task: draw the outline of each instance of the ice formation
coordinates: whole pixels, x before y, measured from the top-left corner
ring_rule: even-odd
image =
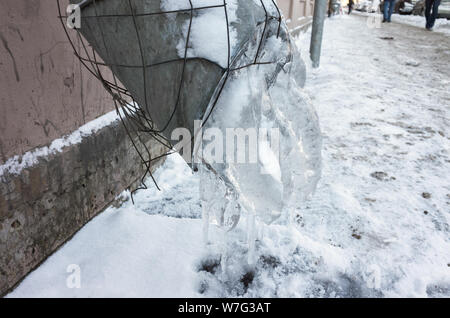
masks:
[[[320,177],[321,169],[321,134],[317,116],[308,98],[302,91],[305,75],[305,66],[284,24],[278,34],[277,23],[270,23],[264,32],[262,24],[256,30],[256,36],[244,45],[240,52],[232,51],[236,55],[230,68],[237,69],[252,62],[252,58],[259,52],[261,59],[270,63],[243,68],[231,74],[212,112],[207,111],[203,123],[202,136],[194,149],[195,161],[200,162],[201,179],[200,186],[204,223],[204,234],[207,240],[210,223],[225,233],[235,227],[242,214],[245,214],[248,226],[249,264],[254,262],[253,256],[257,222],[262,221],[269,224],[281,218],[282,222],[289,223],[291,212],[313,192]],[[227,146],[230,138],[229,130],[234,128],[246,132],[255,131],[257,139],[256,162],[249,162],[252,154],[254,140],[249,135],[245,142],[246,161],[237,163],[236,157],[244,155],[238,146],[232,148],[232,156]],[[195,52],[207,52],[207,32],[204,37],[194,42],[192,48]],[[223,23],[223,15],[210,14],[205,11],[198,19],[211,19],[211,25]],[[217,156],[217,145],[223,146],[224,150],[221,158]],[[210,48],[209,55],[215,55],[214,47]],[[224,137],[223,142],[217,144],[217,138]],[[243,23],[238,18],[232,23]]]
[[[115,76],[113,84],[105,79],[94,66],[91,72],[96,74],[127,114],[128,122],[124,121],[136,134],[147,133],[151,138],[168,140],[179,151],[175,131],[181,129],[195,139],[187,138],[188,150],[182,149],[183,157],[199,169],[201,174],[200,191],[203,203],[206,239],[211,222],[224,234],[235,227],[243,214],[248,222],[249,260],[251,264],[258,222],[272,223],[277,220],[287,223],[294,208],[313,191],[320,176],[321,136],[317,116],[302,88],[305,80],[305,66],[276,5],[274,0],[168,0],[134,1],[109,0],[105,1],[88,1],[82,10],[82,16],[98,17],[94,19],[84,19],[80,31],[105,63],[99,66],[109,66]],[[141,154],[143,164],[151,163],[151,155]],[[130,97],[136,102],[136,107],[126,107]],[[98,67],[96,56],[88,60]],[[116,78],[125,87],[117,89]],[[243,139],[234,135],[242,132]],[[194,124],[200,121],[199,130]],[[237,139],[237,146],[230,140]]]

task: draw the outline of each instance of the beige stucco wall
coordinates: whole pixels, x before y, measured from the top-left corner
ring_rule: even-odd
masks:
[[[313,15],[314,5],[314,0],[276,0],[287,22],[289,29],[294,29],[298,26],[304,23],[304,17],[309,17]]]
[[[85,123],[113,109],[112,100],[95,78],[81,67],[69,44],[59,19],[56,0],[0,0],[0,7],[0,165],[13,155],[19,155],[38,146],[42,146],[63,135],[70,133]],[[62,0],[63,9],[68,1]]]

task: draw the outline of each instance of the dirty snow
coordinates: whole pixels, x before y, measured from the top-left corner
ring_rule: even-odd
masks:
[[[414,26],[421,28],[425,28],[425,24],[426,22],[425,17],[417,15],[408,15],[392,14],[391,21],[396,23]],[[447,34],[445,35],[450,36],[450,21],[444,18],[436,19],[434,29],[433,27],[433,32],[437,32]],[[382,19],[382,15],[378,13],[371,13],[356,11],[354,11],[354,14],[360,15],[364,16],[377,17],[381,20]]]
[[[395,22],[409,25],[424,28],[425,26],[425,17],[414,15],[403,15],[393,14],[392,19],[393,22]],[[450,20],[448,20],[444,18],[443,18],[436,19],[435,24],[433,31],[436,32],[444,33],[450,36]]]
[[[202,245],[198,175],[193,175],[179,156],[171,156],[155,175],[164,191],[158,194],[154,188],[137,193],[135,207],[129,200],[118,208],[111,207],[88,224],[71,240],[27,277],[9,297],[61,296],[66,297],[147,297],[151,296],[192,297],[210,296],[313,297],[450,297],[450,207],[449,157],[450,45],[444,35],[424,31],[418,28],[394,23],[378,29],[369,29],[362,16],[342,16],[326,20],[321,67],[317,70],[308,69],[306,88],[318,112],[324,137],[323,174],[314,198],[297,208],[294,219],[290,226],[280,224],[258,225],[259,236],[256,251],[258,261],[253,269],[247,267],[246,221],[242,221],[222,242],[222,247]],[[69,264],[78,264],[81,270],[81,289],[71,289],[66,286]],[[305,59],[307,55],[309,34],[305,34],[297,41]],[[211,235],[223,235],[217,229]]]

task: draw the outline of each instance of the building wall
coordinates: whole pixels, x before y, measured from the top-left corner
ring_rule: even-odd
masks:
[[[288,27],[292,30],[303,24],[307,21],[310,21],[310,17],[313,15],[314,7],[314,0],[278,0],[277,3],[283,14],[286,20]]]
[[[75,130],[80,126],[113,109],[112,100],[100,83],[81,67],[67,39],[59,19],[56,0],[0,0],[0,7],[0,161],[0,165],[13,155],[20,155],[34,148],[45,145],[51,141]],[[61,1],[64,14],[67,1]]]
[[[21,157],[24,153],[43,146],[76,130],[84,124],[112,110],[114,105],[112,100],[98,80],[82,67],[73,52],[59,19],[56,0],[0,0],[0,167],[0,241],[0,297],[12,289],[30,272],[70,238],[93,217],[109,206],[124,189],[133,188],[145,172],[140,159],[122,125],[118,120],[83,138],[80,142],[64,147],[62,151],[38,158],[29,164],[29,157]],[[156,142],[141,136],[154,159],[167,150]],[[19,173],[2,168],[7,167],[4,163],[14,156],[18,156],[14,162],[28,163]],[[63,10],[69,1],[61,0]],[[160,165],[161,160],[153,164],[153,169]]]

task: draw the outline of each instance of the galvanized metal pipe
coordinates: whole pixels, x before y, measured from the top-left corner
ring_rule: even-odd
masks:
[[[327,5],[328,0],[315,0],[314,14],[312,26],[311,42],[310,47],[310,55],[312,62],[313,68],[318,68],[320,64],[321,49],[322,43],[323,31]]]

